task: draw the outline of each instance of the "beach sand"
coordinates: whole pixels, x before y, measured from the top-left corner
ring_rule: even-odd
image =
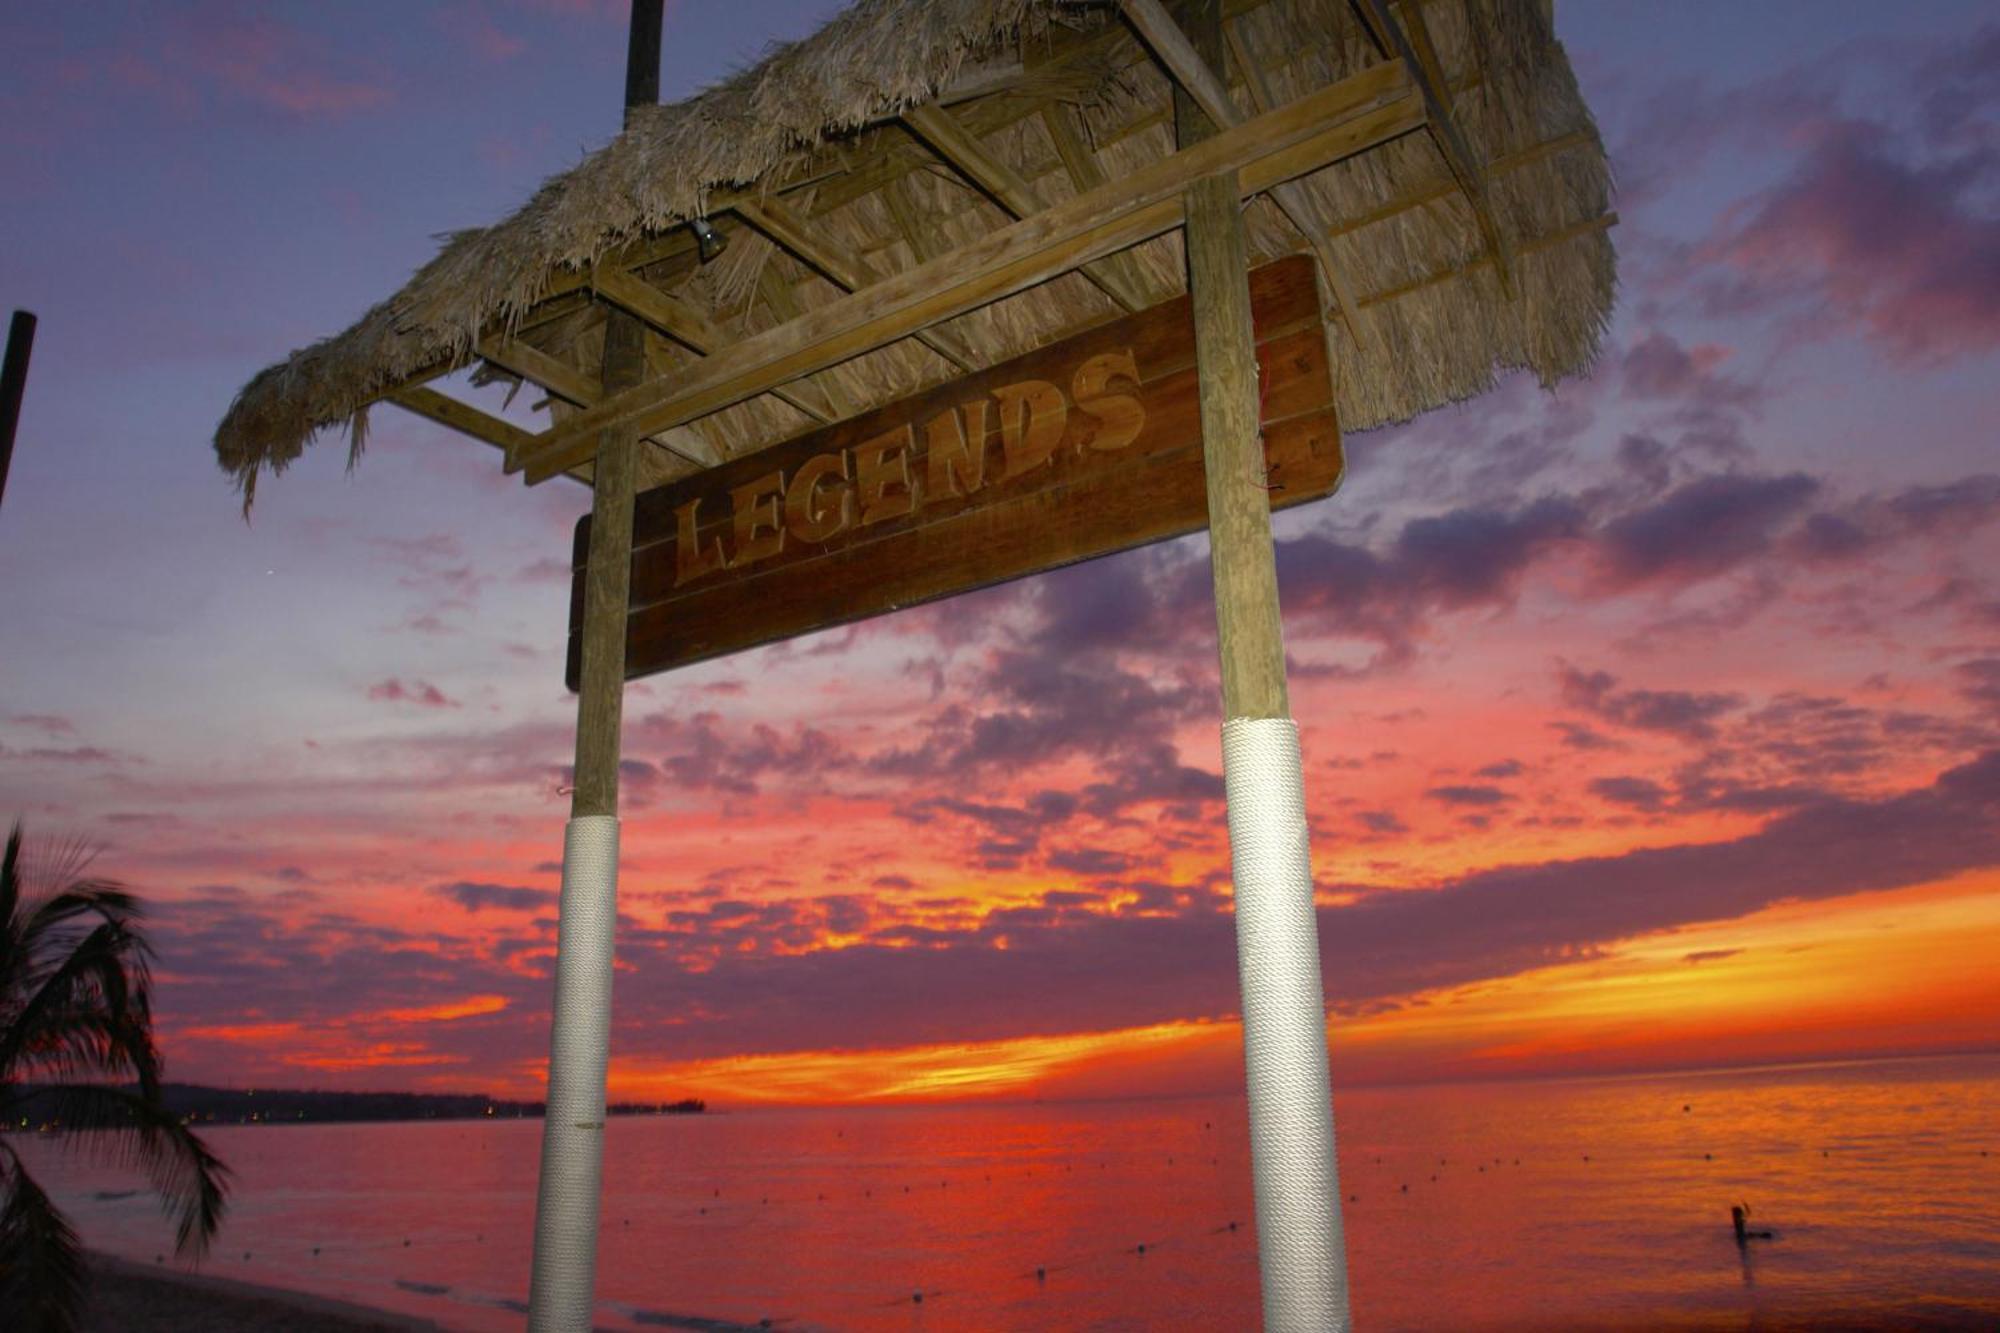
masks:
[[[265,1333],[269,1330],[304,1333],[406,1333],[412,1330],[438,1330],[436,1323],[306,1294],[160,1267],[150,1267],[94,1254],[83,1329],[88,1333]]]

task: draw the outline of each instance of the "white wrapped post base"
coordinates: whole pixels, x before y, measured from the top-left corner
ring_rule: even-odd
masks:
[[[550,1060],[531,1275],[529,1328],[532,1333],[589,1333],[592,1323],[615,930],[619,821],[614,815],[573,818],[566,826]]]
[[[1350,1328],[1345,1251],[1339,1202],[1322,987],[1297,727],[1292,720],[1232,718],[1223,723],[1223,759],[1233,873],[1264,1324],[1269,1333],[1343,1333]]]

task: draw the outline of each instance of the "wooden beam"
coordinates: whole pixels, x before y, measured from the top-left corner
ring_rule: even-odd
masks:
[[[390,391],[387,400],[416,414],[500,449],[509,465],[535,445],[537,436],[533,433],[454,398],[424,386],[407,386]]]
[[[704,312],[623,269],[611,266],[597,271],[592,283],[600,294],[698,355],[707,356],[733,344],[738,339],[714,323]],[[803,384],[775,389],[773,394],[817,422],[826,423],[845,415],[810,385]]]
[[[775,323],[784,324],[798,318],[803,312],[792,286],[779,272],[775,264],[767,262],[761,266],[758,278],[759,291],[773,315]],[[832,413],[824,421],[844,419],[855,414],[859,408],[830,374],[815,387],[824,395]],[[811,381],[801,379],[794,384],[807,386]]]
[[[1211,554],[1225,719],[1289,717],[1285,663],[1270,519],[1270,497],[1260,430],[1259,377],[1247,279],[1248,247],[1239,201],[1248,192],[1226,171],[1191,182],[1187,192],[1186,257],[1195,334]],[[1180,86],[1175,96],[1177,139],[1184,150],[1241,121],[1214,78],[1209,65],[1174,19],[1156,4],[1121,0],[1122,7],[1156,52],[1177,45],[1178,54],[1163,57]],[[1209,45],[1220,54],[1222,26],[1216,0],[1190,5]]]
[[[896,224],[898,231],[910,247],[916,264],[936,259],[947,247],[940,242],[938,235],[918,213],[908,178],[904,177],[888,183],[879,193]]]
[[[1453,115],[1450,89],[1425,32],[1422,54],[1384,0],[1352,0],[1383,52],[1408,66],[1425,102],[1428,129],[1473,211],[1483,241],[1495,265],[1503,292],[1510,300],[1514,295],[1511,246],[1499,229],[1491,207],[1484,166],[1463,135]],[[1420,6],[1405,5],[1416,26],[1424,25]]]
[[[1076,195],[1104,186],[1108,178],[1096,155],[1084,141],[1075,108],[1064,102],[1052,101],[1041,107],[1040,118]],[[1118,253],[1099,261],[1100,266],[1118,275],[1117,280],[1147,304],[1158,298],[1129,253]]]
[[[1006,163],[995,156],[951,114],[936,105],[926,105],[905,111],[904,122],[947,162],[986,193],[1016,220],[1041,212],[1047,206],[1033,186]],[[1120,274],[1098,262],[1083,267],[1082,272],[1103,292],[1128,312],[1144,308],[1143,293],[1128,285]]]
[[[542,386],[546,391],[580,408],[589,408],[601,401],[603,396],[590,377],[567,362],[518,339],[497,337],[481,340],[476,349],[481,356],[510,371]],[[713,466],[723,460],[718,452],[707,441],[690,430],[676,433],[655,432],[648,442],[701,467]],[[520,464],[510,455],[506,468],[511,471]]]
[[[600,389],[585,373],[574,366],[519,339],[504,337],[490,337],[479,341],[475,349],[479,355],[511,372],[535,383],[554,395],[580,407],[590,406],[602,397]]]
[[[739,201],[733,210],[767,237],[850,294],[876,286],[880,279],[863,259],[815,232],[777,199]],[[959,338],[942,329],[915,330],[912,335],[963,372],[977,368],[978,360]]]
[[[685,422],[1007,296],[1086,262],[1162,234],[1182,220],[1182,191],[1194,180],[1234,169],[1247,193],[1256,193],[1422,127],[1422,108],[1400,63],[1386,61],[1126,175],[1121,179],[1009,226],[780,327],[759,334],[693,368],[679,385],[651,384],[627,391],[576,417],[526,461],[531,484],[589,455],[595,432],[609,421],[629,420],[650,431]]]
[[[1229,97],[1223,81],[1196,50],[1180,27],[1157,0],[1121,0],[1121,9],[1176,82],[1197,103],[1219,130],[1240,124],[1243,118]],[[1271,190],[1271,197],[1311,246],[1336,302],[1342,323],[1360,348],[1379,347],[1379,340],[1363,337],[1353,291],[1333,249],[1317,204],[1300,183],[1286,180]],[[1239,58],[1252,99],[1260,114],[1275,110],[1275,100],[1261,70],[1250,60]]]

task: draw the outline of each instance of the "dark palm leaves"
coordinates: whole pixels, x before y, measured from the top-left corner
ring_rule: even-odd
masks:
[[[37,874],[25,867],[20,829],[16,825],[0,858],[0,1125],[16,1121],[30,1085],[38,1113],[62,1126],[66,1145],[91,1157],[138,1169],[149,1177],[176,1223],[179,1252],[198,1257],[219,1228],[224,1207],[226,1168],[161,1104],[159,1059],[151,1027],[149,951],[138,926],[143,910],[135,897],[116,885],[80,877],[84,859],[79,848],[61,849]],[[11,1147],[0,1141],[0,1311],[27,1328],[62,1333],[74,1328],[82,1289],[81,1249],[76,1235]],[[23,882],[32,878],[58,887],[34,903],[25,900]]]

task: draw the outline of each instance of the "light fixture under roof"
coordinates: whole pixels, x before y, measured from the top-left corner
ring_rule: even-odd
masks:
[[[727,237],[715,229],[705,217],[696,217],[690,221],[689,225],[697,238],[700,261],[705,263],[713,259],[723,251],[727,244]]]

